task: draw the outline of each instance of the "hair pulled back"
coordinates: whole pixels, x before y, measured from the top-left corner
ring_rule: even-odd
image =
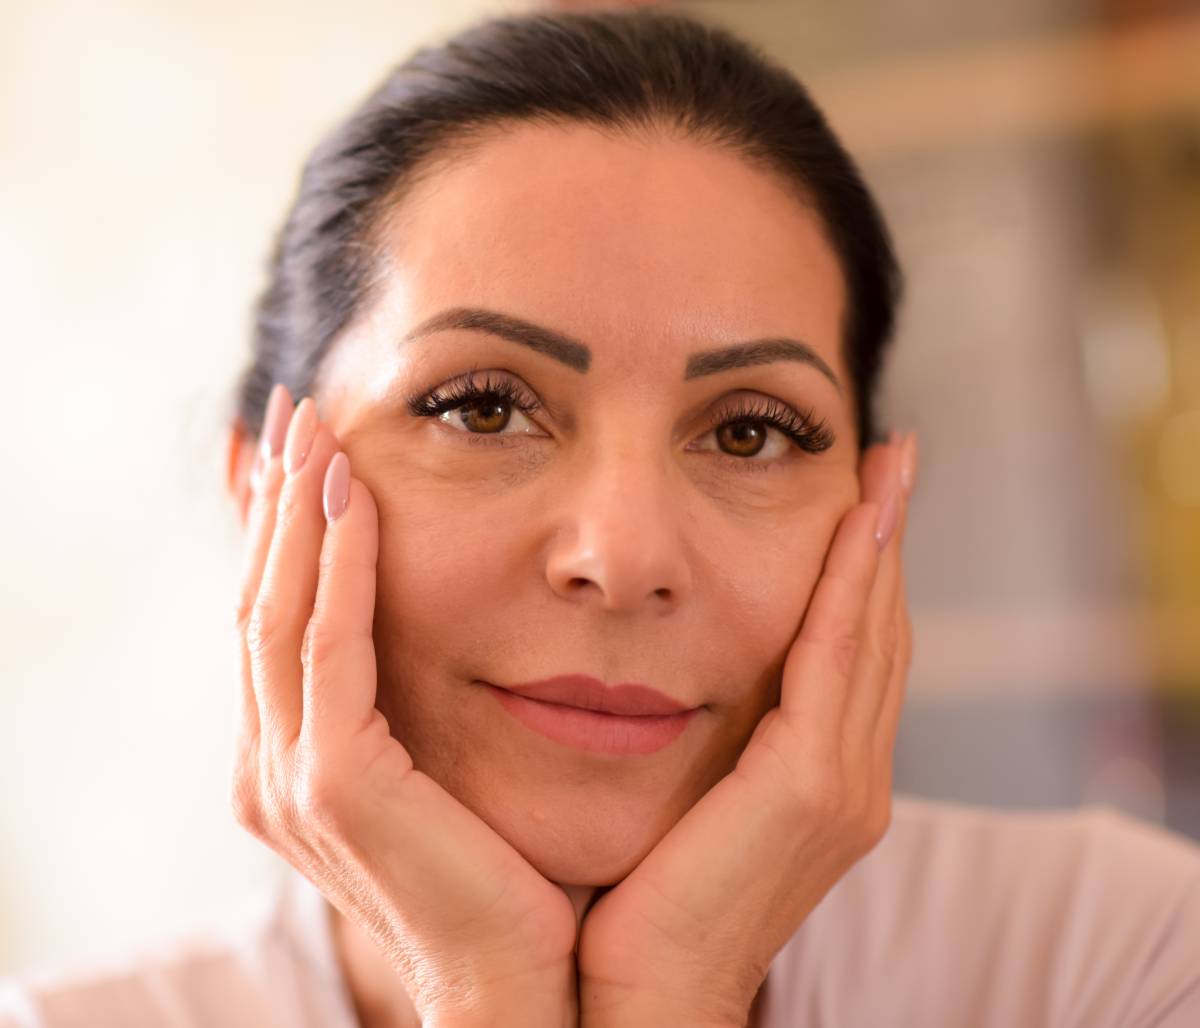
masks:
[[[848,286],[842,343],[856,403],[859,447],[875,442],[874,398],[884,352],[891,336],[903,283],[886,225],[854,162],[832,132],[805,89],[791,73],[727,30],[660,8],[529,14],[492,17],[462,30],[440,45],[420,48],[392,70],[372,92],[319,142],[304,165],[297,195],[273,242],[266,286],[254,304],[252,360],[237,384],[233,413],[253,436],[259,435],[271,385],[282,381],[297,400],[311,392],[323,359],[338,335],[369,305],[381,276],[385,216],[422,177],[436,173],[488,132],[516,121],[587,124],[611,132],[664,131],[727,149],[774,173],[817,212]]]

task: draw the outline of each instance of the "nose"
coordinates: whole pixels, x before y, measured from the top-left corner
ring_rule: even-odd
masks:
[[[665,457],[627,450],[590,462],[566,489],[565,501],[556,508],[554,540],[547,559],[546,573],[550,586],[560,595],[574,602],[591,601],[610,611],[662,613],[678,605],[690,588],[691,574],[687,543],[682,528],[683,513],[674,471]]]

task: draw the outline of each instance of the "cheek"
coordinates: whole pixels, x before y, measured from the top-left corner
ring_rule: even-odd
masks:
[[[471,628],[494,624],[500,607],[528,599],[513,578],[514,565],[544,552],[524,537],[530,523],[514,511],[511,489],[494,496],[468,489],[422,467],[397,467],[382,461],[374,467],[388,469],[368,481],[380,513],[379,568],[377,584],[377,631],[398,649],[393,654],[407,661],[436,663],[505,645],[506,639],[478,638]],[[730,674],[731,684],[785,654],[808,605],[839,519],[856,500],[857,477],[841,468],[832,468],[790,488],[786,501],[778,495],[749,504],[744,489],[737,504],[706,504],[704,513],[687,519],[689,538],[679,543],[693,554],[696,589],[678,623],[692,638],[683,649]],[[529,497],[515,501],[522,511],[530,508]]]
[[[462,798],[461,781],[455,777],[476,758],[463,748],[476,734],[467,728],[462,707],[464,678],[480,674],[480,654],[502,651],[488,629],[506,587],[496,568],[495,540],[479,530],[478,521],[419,490],[398,491],[374,489],[380,517],[379,554],[374,632],[379,680],[378,705],[418,766]]]
[[[726,557],[717,566],[719,581],[715,606],[723,623],[725,645],[734,640],[738,651],[736,658],[739,667],[747,670],[781,665],[801,623],[821,573],[839,519],[854,500],[836,498],[791,513],[786,520],[765,528],[759,524],[752,539],[737,536],[726,543]]]
[[[760,517],[743,522],[737,533],[727,539],[725,549],[729,558],[722,565],[724,590],[735,605],[739,618],[772,620],[797,618],[806,607],[821,570],[839,521],[854,502],[850,485],[839,484],[839,488],[814,491],[811,500],[791,503],[785,511],[777,508]]]
[[[387,624],[403,636],[407,644],[420,646],[422,641],[441,650],[449,642],[461,640],[468,611],[502,602],[502,584],[492,570],[497,558],[495,529],[479,518],[441,504],[424,503],[410,491],[403,498],[384,496],[376,497],[380,513],[377,607],[386,612]]]

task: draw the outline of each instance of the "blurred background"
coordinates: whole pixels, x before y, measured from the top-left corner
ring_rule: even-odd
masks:
[[[899,790],[1004,807],[1055,807],[1102,801],[1200,840],[1200,3],[1168,0],[1012,0],[1000,5],[911,0],[883,3],[695,2],[663,4],[731,27],[795,69],[866,173],[893,230],[909,289],[885,386],[884,422],[919,430],[923,463],[905,548],[917,646],[896,759]],[[241,553],[235,517],[221,490],[229,395],[249,349],[250,306],[262,283],[268,247],[314,142],[409,51],[485,15],[535,5],[445,0],[435,6],[359,0],[306,4],[128,0],[6,0],[0,7],[0,333],[11,408],[0,446],[4,475],[0,672],[0,976],[54,968],[220,919],[280,874],[279,859],[235,825],[227,803],[236,673],[233,622]]]

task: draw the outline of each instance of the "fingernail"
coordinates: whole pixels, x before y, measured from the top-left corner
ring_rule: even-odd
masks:
[[[911,495],[915,481],[917,462],[917,436],[915,431],[908,433],[901,456],[900,473],[901,484],[906,496]]]
[[[276,383],[273,387],[268,400],[261,439],[264,456],[269,459],[278,456],[283,450],[286,431],[293,411],[293,404],[287,388],[281,383]]]
[[[875,532],[875,537],[879,551],[885,547],[893,532],[897,521],[897,497],[894,490],[889,496],[880,511]]]
[[[323,502],[326,518],[331,523],[343,514],[348,503],[348,495],[350,478],[348,457],[340,450],[331,460],[325,474],[323,490]]]
[[[310,449],[318,426],[318,420],[315,408],[315,403],[311,397],[304,397],[297,406],[296,410],[288,429],[284,453],[284,467],[288,475],[294,475],[303,465]]]

